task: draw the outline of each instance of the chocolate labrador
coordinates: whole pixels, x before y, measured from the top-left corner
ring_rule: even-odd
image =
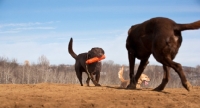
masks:
[[[104,55],[104,50],[102,48],[96,47],[93,48],[89,51],[85,53],[82,53],[78,55],[74,53],[72,46],[73,42],[73,40],[71,37],[68,47],[68,51],[70,55],[74,58],[76,62],[75,63],[75,68],[76,74],[78,78],[81,85],[82,86],[83,86],[82,79],[82,73],[85,72],[87,73],[88,77],[86,81],[88,87],[89,85],[90,79],[91,79],[95,86],[100,86],[99,82],[100,76],[101,66],[101,62],[95,62],[90,64],[86,64],[86,60],[87,60],[94,57],[102,57],[100,56]],[[94,75],[96,75],[94,80],[93,74]]]
[[[170,19],[161,17],[157,17],[148,20],[142,23],[134,25],[130,28],[128,32],[128,36],[126,42],[126,48],[128,52],[129,65],[130,71],[129,76],[131,80],[130,83],[127,88],[134,89],[136,89],[136,85],[138,80],[143,72],[148,63],[148,60],[151,54],[153,54],[154,58],[163,65],[164,75],[161,84],[153,90],[159,91],[162,91],[165,87],[169,80],[169,69],[172,68],[177,72],[181,80],[182,84],[185,89],[189,91],[192,87],[190,83],[187,80],[183,71],[181,64],[173,61],[173,60],[178,52],[182,42],[182,38],[181,31],[186,30],[200,29],[200,20],[192,23],[186,24],[179,24]],[[136,58],[140,60],[140,64],[138,69],[136,75],[134,75],[134,71],[135,59]]]

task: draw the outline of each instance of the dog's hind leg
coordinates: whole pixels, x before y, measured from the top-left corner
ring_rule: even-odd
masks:
[[[167,63],[165,64],[173,68],[178,74],[181,80],[183,86],[186,90],[191,91],[189,90],[193,87],[192,86],[189,82],[189,80],[188,82],[183,71],[181,64],[175,62],[168,58],[165,58],[164,62],[162,63]]]
[[[152,90],[157,91],[162,91],[165,87],[169,80],[170,76],[169,72],[170,68],[167,66],[163,65],[163,68],[164,72],[162,82],[159,86]]]
[[[76,74],[79,81],[81,85],[82,86],[83,86],[82,79],[82,72],[78,70],[76,70]]]
[[[184,73],[183,74],[183,70],[181,64],[174,62],[172,62],[172,67],[178,74],[181,80],[183,86],[186,90],[191,91],[189,90],[193,87],[192,86],[189,82],[188,80],[187,82],[187,80]]]

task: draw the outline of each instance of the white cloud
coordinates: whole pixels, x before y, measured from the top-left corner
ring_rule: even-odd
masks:
[[[40,30],[38,29],[42,30],[46,30],[55,29],[55,27],[25,27],[27,28],[23,27],[25,28],[16,28],[13,30]]]
[[[11,30],[1,31],[0,29],[0,34],[8,34],[19,33],[21,31],[17,30]]]
[[[14,23],[0,24],[1,29],[3,27],[20,27],[31,26],[42,25],[56,23],[60,21],[50,21],[48,22],[35,22],[21,23]]]
[[[36,22],[20,23],[12,23],[4,24],[0,24],[0,34],[4,34],[17,33],[24,31],[31,30],[50,30],[55,29],[57,28],[52,25],[53,23],[57,23],[60,21],[54,21],[56,22],[52,21],[51,21],[49,22]]]

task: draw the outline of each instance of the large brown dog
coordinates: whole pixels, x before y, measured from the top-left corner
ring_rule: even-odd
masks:
[[[163,65],[164,73],[163,79],[161,84],[153,90],[159,91],[162,91],[165,87],[168,82],[170,76],[169,75],[169,71],[170,67],[174,69],[178,74],[181,80],[183,87],[189,91],[190,90],[192,86],[191,85],[187,80],[183,71],[181,64],[178,63],[173,61],[173,60],[178,52],[182,42],[182,38],[181,31],[186,30],[199,29],[200,27],[200,20],[189,24],[178,24],[172,20],[167,18],[157,17],[158,18],[153,18],[142,23],[134,25],[130,28],[128,32],[128,36],[126,42],[126,48],[128,52],[128,56],[129,62],[130,71],[129,76],[131,80],[130,83],[127,88],[134,89],[136,89],[136,82],[139,78],[148,63],[148,60],[151,54],[153,54],[154,58]],[[140,59],[140,63],[139,67],[135,76],[134,77],[134,72],[135,58]]]
[[[76,60],[75,64],[75,68],[76,74],[78,78],[81,85],[82,86],[83,86],[82,79],[82,73],[85,72],[87,73],[88,77],[86,81],[88,87],[89,85],[89,83],[90,79],[91,79],[95,86],[100,86],[99,82],[100,76],[101,66],[101,62],[95,62],[90,64],[86,64],[86,60],[87,60],[94,57],[102,57],[100,56],[104,55],[104,50],[102,48],[96,47],[92,48],[91,50],[86,53],[82,53],[78,55],[75,54],[72,47],[73,41],[73,40],[71,37],[68,47],[68,51],[72,57]],[[96,76],[94,80],[93,75],[97,75]]]
[[[123,66],[122,66],[119,71],[118,74],[118,76],[121,82],[120,87],[121,88],[127,88],[127,87],[130,82],[130,80],[125,80],[123,76],[124,68]],[[146,86],[150,80],[150,78],[145,74],[141,74],[141,75],[137,82],[136,87],[136,88],[140,88],[142,83],[143,83],[143,81]]]

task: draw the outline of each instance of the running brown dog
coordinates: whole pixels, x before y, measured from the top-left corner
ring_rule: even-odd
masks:
[[[87,73],[88,77],[86,81],[88,87],[89,85],[89,83],[90,79],[91,79],[95,86],[100,86],[99,82],[100,76],[101,66],[101,62],[97,62],[89,64],[86,64],[86,60],[87,60],[94,57],[102,57],[100,56],[104,55],[104,50],[102,48],[96,47],[93,48],[89,51],[85,53],[82,53],[78,55],[74,53],[72,46],[73,42],[73,40],[71,37],[68,47],[68,51],[71,56],[76,60],[75,67],[76,74],[78,78],[81,85],[82,86],[83,86],[82,79],[82,73],[85,72]],[[96,76],[94,80],[93,75],[97,75]]]
[[[154,58],[163,65],[164,74],[163,79],[160,85],[153,90],[159,91],[163,91],[165,87],[169,80],[169,69],[172,68],[177,72],[181,80],[182,84],[185,89],[189,91],[192,87],[190,83],[187,80],[183,71],[181,64],[173,61],[173,60],[178,52],[182,42],[182,38],[181,31],[186,30],[200,29],[200,20],[192,23],[186,24],[179,24],[170,19],[161,17],[156,17],[139,24],[134,25],[130,28],[128,32],[128,36],[126,42],[126,48],[128,52],[129,65],[130,71],[129,76],[131,80],[130,83],[127,88],[132,89],[136,89],[136,85],[139,78],[143,72],[148,63],[148,60],[151,54],[153,54]],[[136,74],[134,77],[134,72],[135,58],[139,59],[140,60],[140,64]]]

